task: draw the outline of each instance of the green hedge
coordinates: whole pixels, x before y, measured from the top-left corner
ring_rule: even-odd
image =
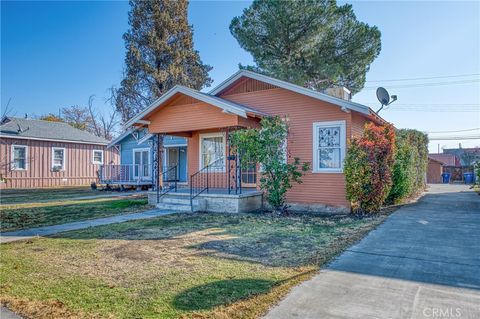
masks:
[[[395,160],[392,177],[393,183],[392,187],[386,201],[387,204],[399,203],[410,197],[414,196],[425,189],[425,183],[428,161],[428,139],[427,135],[419,131],[410,129],[401,129],[396,131],[396,143]]]

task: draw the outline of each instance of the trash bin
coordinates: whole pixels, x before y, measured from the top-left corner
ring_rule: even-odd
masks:
[[[443,183],[448,184],[450,180],[450,173],[443,173],[442,176]]]
[[[472,172],[467,172],[463,174],[464,178],[465,185],[466,184],[473,184],[474,178],[474,173]]]

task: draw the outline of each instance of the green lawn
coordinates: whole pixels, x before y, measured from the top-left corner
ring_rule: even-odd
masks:
[[[11,189],[1,190],[0,202],[3,205],[21,203],[39,202],[57,200],[68,199],[86,196],[92,196],[109,194],[114,193],[105,191],[93,190],[89,187],[63,187],[61,188],[26,189]]]
[[[115,198],[96,198],[98,199],[80,200],[64,200],[24,204],[0,205],[0,231],[10,231],[28,228],[50,225],[97,218],[140,211],[148,209],[147,199],[143,198],[125,198],[121,199]]]
[[[322,217],[311,215],[276,216],[268,214],[175,214],[157,218],[98,227],[60,234],[53,238],[44,238],[1,245],[2,266],[0,270],[0,299],[3,304],[28,317],[45,318],[97,318],[255,318],[263,314],[295,285],[309,278],[327,261],[363,236],[385,219],[385,215],[359,219],[351,217]]]

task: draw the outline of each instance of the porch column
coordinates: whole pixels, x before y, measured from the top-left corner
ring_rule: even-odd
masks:
[[[157,133],[155,136],[153,148],[153,159],[154,163],[153,168],[154,183],[154,187],[157,193],[157,203],[159,202],[160,192],[163,188],[163,145],[164,135]]]

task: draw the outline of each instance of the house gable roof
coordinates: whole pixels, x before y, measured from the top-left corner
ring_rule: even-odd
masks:
[[[248,113],[264,116],[265,114],[239,104],[214,96],[191,89],[180,85],[176,85],[159,98],[152,103],[147,108],[131,119],[125,124],[126,128],[140,121],[145,117],[152,113],[164,103],[178,93],[192,97],[198,100],[217,107],[223,110],[223,112],[240,116],[246,118]]]
[[[440,162],[448,166],[455,166],[459,165],[459,162],[457,158],[454,154],[440,153],[438,154],[428,154],[428,157],[435,160]]]
[[[0,137],[9,138],[40,140],[63,142],[106,145],[108,144],[108,140],[94,135],[88,132],[77,129],[66,123],[60,122],[54,122],[41,120],[10,117],[5,117],[0,124]]]
[[[221,83],[215,88],[208,93],[212,95],[217,95],[241,78],[245,77],[268,83],[277,87],[292,91],[304,95],[326,102],[339,106],[344,110],[353,110],[370,116],[373,112],[367,106],[357,103],[334,97],[330,95],[299,86],[299,85],[294,84],[247,70],[240,70]]]

